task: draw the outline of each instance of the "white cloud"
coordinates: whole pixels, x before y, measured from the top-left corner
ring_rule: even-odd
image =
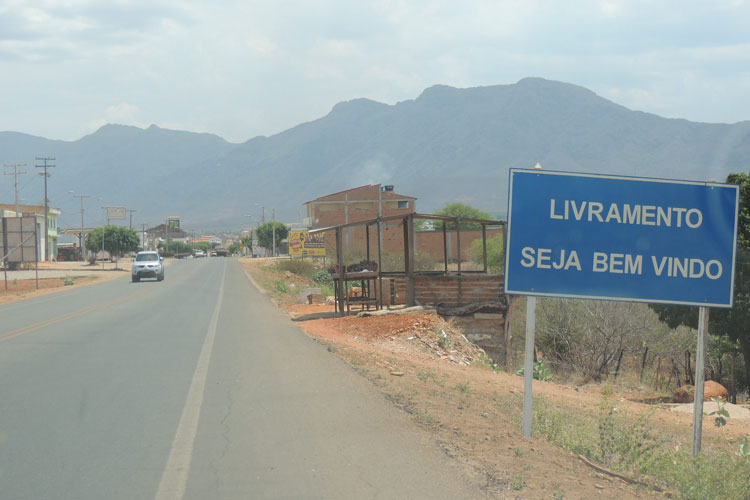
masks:
[[[257,36],[249,35],[246,40],[246,44],[247,48],[254,52],[264,55],[268,55],[273,53],[278,47],[274,42],[262,36]]]
[[[88,128],[95,130],[102,126],[110,123],[114,124],[127,125],[143,128],[149,126],[142,119],[143,113],[140,107],[124,102],[118,104],[108,106],[104,109],[102,117],[89,122]]]
[[[613,18],[617,16],[622,13],[623,7],[621,2],[613,0],[605,0],[600,3],[600,7],[601,11],[606,17]]]

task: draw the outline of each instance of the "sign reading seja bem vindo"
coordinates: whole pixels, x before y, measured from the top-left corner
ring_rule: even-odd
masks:
[[[680,304],[713,307],[732,307],[737,230],[739,190],[737,185],[583,174],[548,171],[510,169],[505,285],[507,294],[584,298]]]

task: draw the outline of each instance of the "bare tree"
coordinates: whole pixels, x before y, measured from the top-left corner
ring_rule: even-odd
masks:
[[[644,336],[650,331],[660,327],[656,316],[646,305],[629,302],[614,302],[559,299],[544,299],[537,311],[537,320],[538,342],[546,357],[566,369],[582,374],[598,381],[607,376],[624,353],[634,353],[642,348]]]

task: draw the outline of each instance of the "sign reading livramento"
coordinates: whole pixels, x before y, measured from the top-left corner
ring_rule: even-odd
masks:
[[[622,300],[732,308],[739,191],[736,185],[533,170],[510,169],[505,288],[507,294]]]

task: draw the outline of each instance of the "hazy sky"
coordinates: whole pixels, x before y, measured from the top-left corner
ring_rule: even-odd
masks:
[[[92,132],[107,122],[215,133],[236,143],[258,135],[269,135],[325,115],[335,103],[363,96],[390,104],[417,97],[424,88],[437,84],[466,87],[514,83],[526,75],[578,84],[629,108],[697,121],[732,122],[750,119],[750,0],[676,1],[444,1],[255,1],[0,0],[0,130],[13,130],[54,139],[74,140]]]

